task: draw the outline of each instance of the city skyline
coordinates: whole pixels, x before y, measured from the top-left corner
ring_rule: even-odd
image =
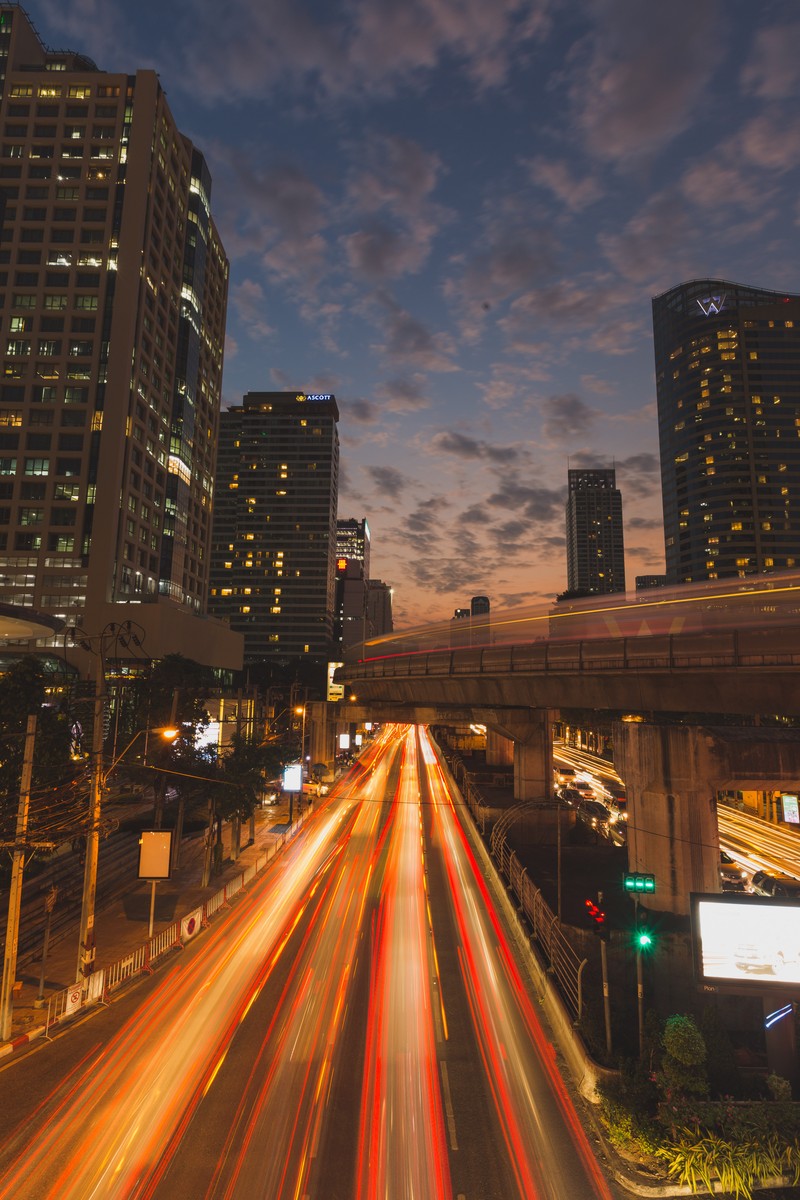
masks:
[[[790,264],[797,259],[796,171],[800,157],[800,126],[791,108],[800,77],[800,26],[787,2],[759,7],[677,3],[665,14],[611,1],[584,15],[561,4],[454,5],[291,7],[235,3],[210,16],[143,3],[132,13],[116,2],[64,6],[42,0],[25,6],[49,47],[73,46],[109,70],[158,69],[175,119],[209,160],[221,238],[232,264],[223,397],[238,405],[246,391],[294,388],[336,393],[341,410],[342,472],[339,517],[367,515],[373,532],[373,574],[393,584],[397,627],[434,615],[445,619],[466,593],[489,593],[496,608],[548,599],[567,585],[563,521],[567,468],[615,468],[625,507],[627,577],[664,571],[650,301],[653,296],[692,278],[724,278],[763,288],[798,290]]]

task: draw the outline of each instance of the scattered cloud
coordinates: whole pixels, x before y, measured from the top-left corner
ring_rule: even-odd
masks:
[[[600,199],[604,194],[604,188],[596,176],[588,175],[580,179],[576,178],[565,159],[549,160],[537,155],[529,164],[530,176],[534,183],[550,191],[553,195],[568,212],[574,214],[580,212]]]
[[[591,430],[597,415],[596,411],[590,408],[581,398],[574,394],[563,394],[549,396],[541,405],[543,417],[543,433],[548,440],[565,442],[568,438],[583,437]]]
[[[638,0],[600,0],[591,7],[596,27],[573,51],[571,98],[576,123],[589,155],[619,164],[654,154],[695,121],[704,95],[726,50],[727,32],[724,7],[716,0],[674,0],[668,5],[641,5]]]
[[[566,491],[565,487],[553,488],[531,486],[521,482],[512,474],[503,480],[499,489],[487,497],[486,504],[491,507],[521,514],[529,521],[546,522],[558,519],[563,521]]]
[[[657,518],[635,517],[625,518],[625,527],[630,529],[639,530],[659,530],[663,529],[663,521]]]
[[[398,413],[419,411],[428,407],[430,402],[425,389],[425,377],[419,374],[410,376],[398,377],[385,380],[377,386],[376,393],[387,410]]]
[[[755,36],[752,53],[741,74],[741,81],[744,91],[766,100],[787,99],[797,95],[800,90],[800,22],[792,22],[781,25],[774,25],[758,31]]]
[[[429,444],[431,450],[436,454],[447,454],[466,461],[482,459],[497,464],[506,464],[516,461],[520,455],[519,447],[510,446],[497,446],[471,438],[456,431],[442,431],[431,438]]]
[[[455,347],[452,337],[444,332],[434,334],[426,326],[384,293],[381,298],[385,315],[384,319],[386,340],[383,346],[375,347],[389,358],[426,371],[447,372],[459,370],[453,359]]]
[[[624,497],[644,498],[659,493],[661,485],[660,466],[657,455],[648,452],[631,455],[615,462],[618,485],[623,492]]]
[[[368,466],[367,471],[377,492],[397,499],[411,484],[411,480],[400,471],[392,467]]]
[[[251,337],[258,339],[268,338],[275,333],[275,328],[269,324],[265,317],[265,300],[263,287],[255,281],[249,279],[245,279],[233,286],[230,293],[230,301],[241,321]]]

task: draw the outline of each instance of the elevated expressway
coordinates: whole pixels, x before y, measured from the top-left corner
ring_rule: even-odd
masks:
[[[630,869],[655,872],[661,884],[653,905],[678,913],[688,912],[689,892],[718,890],[717,791],[739,788],[773,789],[800,782],[800,719],[800,674],[800,577],[777,577],[761,588],[730,592],[684,589],[672,593],[693,594],[693,609],[683,608],[677,623],[668,607],[676,600],[624,602],[569,611],[576,637],[563,637],[567,623],[554,625],[553,615],[494,621],[468,631],[472,645],[442,645],[454,622],[368,643],[339,673],[358,700],[341,710],[341,718],[435,723],[476,722],[487,725],[490,747],[503,738],[513,742],[515,796],[519,801],[548,796],[552,778],[550,722],[555,712],[590,709],[605,713],[612,719],[615,764],[627,787]]]

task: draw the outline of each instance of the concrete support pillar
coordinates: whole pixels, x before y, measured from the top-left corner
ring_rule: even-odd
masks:
[[[486,742],[486,766],[511,766],[514,761],[514,744],[512,740],[492,728],[487,727]]]
[[[719,844],[715,795],[729,772],[725,753],[709,730],[686,726],[655,726],[639,723],[614,722],[615,764],[625,783],[628,803],[627,833],[630,870],[652,873],[656,876],[656,895],[647,897],[647,908],[687,915],[690,892],[719,892]]]
[[[324,763],[332,773],[335,755],[334,744],[335,721],[331,716],[330,709],[336,706],[324,701],[313,701],[306,704],[306,728],[307,750],[310,769],[319,763]]]
[[[531,709],[529,721],[524,726],[514,725],[514,797],[516,801],[542,800],[551,798],[553,790],[552,755],[552,735],[548,709]]]

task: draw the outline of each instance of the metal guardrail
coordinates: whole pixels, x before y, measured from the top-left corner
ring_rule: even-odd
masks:
[[[558,918],[548,906],[540,890],[531,880],[516,853],[509,845],[505,834],[518,817],[537,805],[520,803],[507,810],[493,828],[490,838],[491,853],[514,895],[530,927],[532,937],[545,957],[551,972],[555,976],[566,1004],[576,1020],[580,1020],[583,1013],[583,975],[588,961],[579,957],[561,928]],[[470,812],[485,840],[487,805],[470,779],[462,760],[456,756],[443,752],[454,779],[459,785]]]

